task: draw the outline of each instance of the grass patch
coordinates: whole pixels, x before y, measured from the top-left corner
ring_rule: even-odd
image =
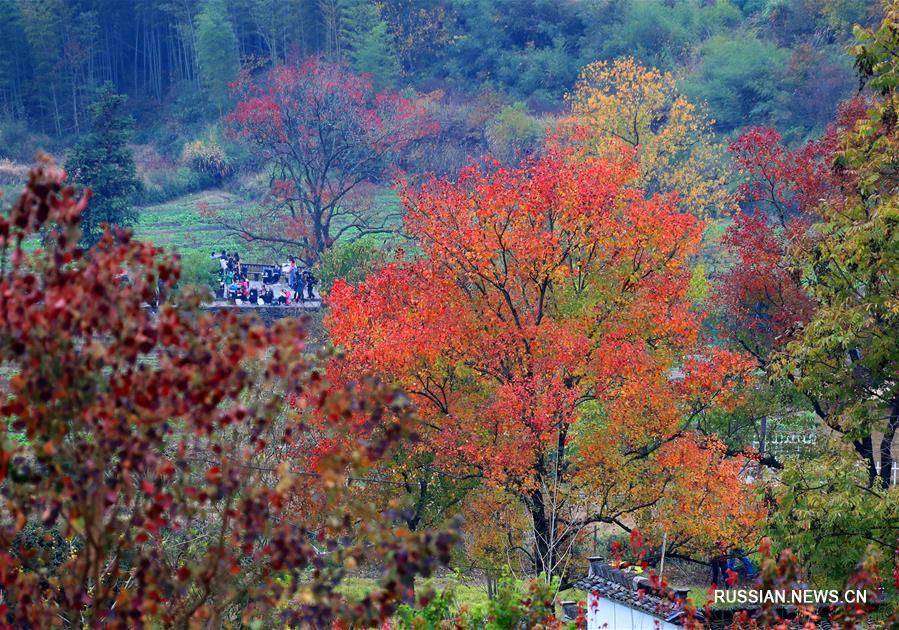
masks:
[[[694,607],[699,608],[703,608],[707,605],[711,605],[716,609],[720,609],[741,608],[746,606],[746,604],[722,602],[714,603],[707,587],[696,587],[690,589],[688,593],[688,597],[693,603]],[[749,586],[741,585],[736,588],[749,588]]]
[[[254,261],[261,255],[266,260],[268,255],[254,254],[253,247],[238,237],[230,234],[213,220],[203,216],[202,208],[206,207],[224,217],[236,218],[253,210],[257,203],[242,196],[219,189],[211,189],[176,198],[163,203],[145,205],[139,208],[137,222],[134,226],[135,236],[141,240],[182,253],[200,251],[207,255],[213,251],[225,250],[230,252],[237,251],[245,260]],[[370,203],[370,210],[376,223],[387,217],[395,220],[387,221],[391,227],[399,227],[399,222],[394,216],[398,211],[399,199],[395,192],[388,188],[383,188],[376,193]],[[350,239],[358,235],[351,230],[345,233],[343,240]],[[340,229],[340,221],[336,220],[334,228],[335,232]],[[374,237],[380,241],[388,236],[379,234]]]
[[[455,596],[455,613],[464,610],[470,611],[485,607],[489,602],[486,585],[482,585],[463,580],[453,573],[445,576],[428,579],[420,578],[416,580],[416,589],[419,593],[429,586],[437,592],[441,592],[449,588],[453,589]],[[346,577],[337,588],[337,592],[352,600],[359,600],[376,588],[378,583],[375,578],[359,576]],[[587,594],[574,588],[558,592],[557,599],[556,614],[561,615],[561,609],[560,602],[565,601],[585,601]]]
[[[486,587],[465,583],[450,575],[450,576],[427,579],[416,579],[416,590],[426,589],[429,584],[436,591],[440,592],[448,588],[454,588],[458,608],[472,608],[472,607],[488,602]],[[350,600],[360,599],[375,589],[378,584],[377,579],[359,576],[345,578],[336,590]]]
[[[182,253],[198,251],[208,254],[213,251],[223,250],[240,252],[242,256],[248,253],[246,243],[232,235],[201,214],[201,208],[205,205],[225,215],[239,213],[249,202],[225,191],[213,190],[189,195],[164,203],[145,206],[139,209],[137,222],[134,227],[135,236],[139,239],[150,242],[158,246],[176,250]]]

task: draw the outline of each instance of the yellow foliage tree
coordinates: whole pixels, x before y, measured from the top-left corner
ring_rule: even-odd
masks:
[[[715,141],[712,130],[714,122],[704,111],[679,92],[672,74],[641,65],[628,56],[612,62],[596,61],[586,66],[581,72],[573,93],[566,94],[574,116],[563,122],[563,132],[576,128],[586,134],[585,141],[589,151],[605,154],[619,154],[622,146],[636,152],[640,173],[640,184],[648,194],[677,192],[680,208],[696,216],[707,217],[727,214],[734,208],[734,201],[727,189],[727,174],[724,145]]]
[[[520,569],[520,554],[525,550],[521,543],[530,527],[521,504],[515,498],[494,487],[486,485],[468,496],[462,506],[462,513],[465,524],[463,531],[464,551],[465,558],[471,562],[471,567],[482,571],[486,580],[488,593],[491,598],[495,595],[498,581],[504,570],[511,571]]]

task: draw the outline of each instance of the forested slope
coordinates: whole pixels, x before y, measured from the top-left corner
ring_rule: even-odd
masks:
[[[559,110],[581,67],[595,60],[632,56],[645,65],[674,72],[689,95],[707,101],[722,133],[751,124],[773,124],[795,140],[823,127],[838,101],[856,87],[846,50],[853,24],[874,22],[878,5],[862,0],[563,0],[387,0],[375,3],[364,0],[182,0],[121,1],[117,0],[3,0],[0,4],[0,117],[51,136],[63,137],[86,130],[88,108],[95,86],[110,80],[117,91],[128,95],[140,128],[164,144],[173,126],[198,124],[215,118],[238,59],[247,67],[315,55],[348,60],[357,71],[374,73],[379,86],[460,93],[483,102],[521,100],[534,112]],[[13,146],[16,129],[4,129],[0,152],[22,154],[28,147]]]

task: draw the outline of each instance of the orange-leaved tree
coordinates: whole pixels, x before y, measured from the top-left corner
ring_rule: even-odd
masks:
[[[395,260],[353,287],[338,281],[332,292],[327,325],[334,342],[345,350],[345,358],[332,366],[331,375],[338,382],[375,372],[413,394],[424,424],[418,450],[428,455],[420,473],[479,478],[520,501],[532,526],[533,539],[523,546],[536,572],[563,574],[571,548],[588,525],[601,522],[640,527],[657,540],[666,533],[672,549],[699,551],[719,540],[734,541],[752,531],[758,514],[750,485],[740,480],[741,458],[727,460],[717,439],[694,432],[695,421],[706,411],[733,398],[748,362],[741,356],[705,346],[700,338],[702,315],[689,300],[690,260],[700,242],[702,223],[663,196],[648,198],[632,185],[639,174],[631,156],[591,157],[568,150],[553,150],[514,169],[489,162],[464,168],[457,180],[433,179],[418,188],[407,185],[402,189],[407,228],[423,255]]]
[[[304,353],[302,325],[286,321],[268,329],[250,320],[198,313],[196,302],[147,308],[180,277],[176,261],[164,259],[156,248],[108,231],[88,253],[78,248],[80,216],[86,201],[62,185],[63,174],[46,167],[33,173],[25,191],[0,222],[0,356],[4,375],[0,433],[0,627],[217,627],[246,624],[325,626],[339,620],[368,625],[388,617],[411,591],[415,574],[428,573],[441,556],[448,559],[449,535],[396,533],[391,515],[375,512],[366,504],[346,500],[347,478],[360,475],[414,428],[402,397],[373,382],[356,384],[352,391],[326,386]],[[334,445],[307,424],[304,413],[289,410],[284,398],[303,391],[336,434],[348,423],[362,423],[376,439]],[[349,566],[380,557],[386,570],[384,584],[359,602],[347,601],[334,591]],[[43,235],[41,249],[32,249],[37,234]]]

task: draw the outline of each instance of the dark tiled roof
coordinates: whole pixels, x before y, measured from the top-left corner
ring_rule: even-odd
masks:
[[[670,588],[664,591],[653,586],[648,578],[614,568],[606,563],[599,557],[590,557],[589,562],[589,574],[574,583],[574,587],[588,593],[597,592],[600,597],[611,600],[676,625],[683,625],[686,615],[684,605],[688,591],[684,589]],[[724,630],[733,627],[734,616],[743,610],[756,619],[762,608],[757,606],[739,608],[715,608],[695,610],[695,620],[711,630]],[[784,619],[787,628],[794,629],[805,627],[802,619],[796,618],[797,608],[790,606],[779,606],[776,613]],[[817,607],[817,612],[820,617],[816,625],[823,630],[828,630],[834,627],[830,619],[834,607],[827,605]],[[566,614],[577,616],[575,605],[565,610]]]
[[[600,597],[614,601],[672,623],[677,623],[684,614],[683,605],[684,599],[673,600],[660,590],[652,586],[651,582],[646,578],[614,568],[596,558],[591,558],[589,575],[575,582],[574,587],[589,593],[596,591]]]

